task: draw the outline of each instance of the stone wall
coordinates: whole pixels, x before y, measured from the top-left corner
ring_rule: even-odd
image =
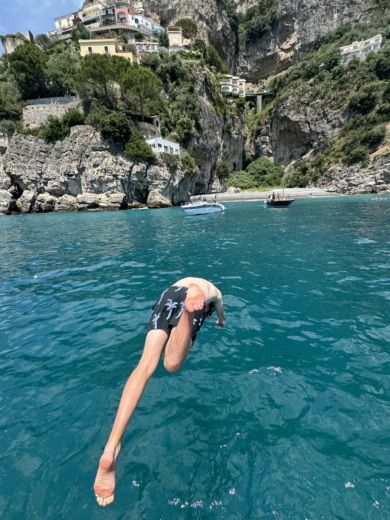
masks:
[[[28,100],[26,105],[23,110],[23,123],[25,127],[31,129],[37,128],[46,123],[49,116],[62,117],[65,113],[65,112],[71,108],[78,108],[80,104],[79,100],[73,96],[67,96],[63,97],[58,97],[38,99]]]

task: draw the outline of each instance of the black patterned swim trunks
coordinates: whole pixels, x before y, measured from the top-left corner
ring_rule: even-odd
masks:
[[[162,293],[159,300],[155,304],[153,307],[153,312],[148,324],[148,332],[152,330],[164,330],[169,336],[171,329],[177,326],[184,309],[188,288],[183,286],[171,286]],[[201,310],[193,312],[192,342],[194,342],[197,334],[201,327],[205,319],[206,313],[206,307]]]

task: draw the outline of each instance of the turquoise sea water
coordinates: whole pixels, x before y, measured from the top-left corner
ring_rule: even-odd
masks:
[[[308,519],[389,519],[390,511],[389,341],[390,337],[390,199],[381,201],[368,197],[298,200],[288,209],[268,209],[260,202],[228,203],[226,214],[185,218],[180,209],[107,213],[30,215],[0,218],[0,519],[164,519]],[[160,367],[151,380],[127,433],[119,462],[116,502],[102,511],[95,504],[92,486],[100,453],[109,432],[123,384],[140,355],[152,303],[165,287],[184,275],[202,276],[215,282],[225,295],[226,329],[217,329],[211,321],[204,326],[181,373],[171,376]]]

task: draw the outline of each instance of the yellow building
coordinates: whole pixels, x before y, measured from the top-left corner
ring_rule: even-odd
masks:
[[[97,39],[79,40],[80,49],[80,53],[82,57],[92,54],[99,54],[117,56],[123,57],[128,59],[132,62],[137,60],[134,51],[125,50],[125,45],[118,43],[116,39],[100,38],[102,39]]]

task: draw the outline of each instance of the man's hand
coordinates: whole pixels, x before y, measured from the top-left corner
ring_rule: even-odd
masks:
[[[195,284],[191,284],[188,288],[187,295],[185,302],[185,307],[188,312],[192,313],[199,310],[203,309],[205,305],[205,296],[201,289]]]

